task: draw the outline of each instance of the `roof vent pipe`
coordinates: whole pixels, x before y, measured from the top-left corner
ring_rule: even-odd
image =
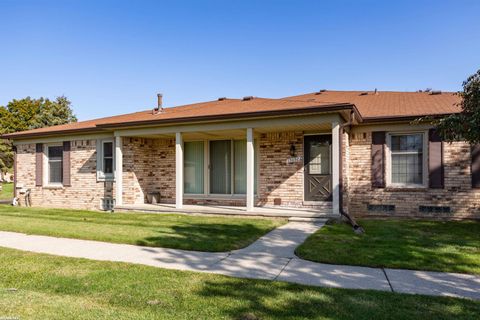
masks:
[[[160,112],[163,111],[162,101],[163,95],[160,93],[158,93],[157,96],[157,112],[160,111]]]

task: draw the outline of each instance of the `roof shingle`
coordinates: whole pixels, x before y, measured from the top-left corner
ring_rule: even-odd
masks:
[[[306,110],[314,108],[319,111],[328,110],[333,107],[356,108],[363,121],[386,118],[400,118],[433,115],[441,115],[455,113],[460,111],[459,105],[460,97],[452,93],[443,93],[435,95],[424,92],[369,92],[365,93],[361,91],[324,91],[277,99],[256,98],[248,100],[230,99],[218,100],[168,108],[164,108],[163,112],[153,114],[152,109],[138,112],[68,124],[25,131],[4,135],[5,138],[21,138],[31,136],[51,135],[72,132],[84,132],[97,131],[106,127],[136,125],[149,123],[176,122],[205,119],[247,117],[257,114]]]

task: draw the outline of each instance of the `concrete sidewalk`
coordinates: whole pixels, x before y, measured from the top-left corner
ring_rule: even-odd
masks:
[[[71,257],[142,264],[157,267],[172,269],[214,273],[237,277],[285,281],[315,286],[391,291],[405,293],[460,297],[480,300],[480,276],[460,274],[405,270],[386,269],[352,266],[321,264],[300,259],[294,255],[294,249],[311,234],[323,226],[323,221],[315,223],[299,222],[291,222],[270,232],[246,248],[226,253],[212,253],[148,247],[83,240],[39,236],[0,231],[0,246],[22,250]]]

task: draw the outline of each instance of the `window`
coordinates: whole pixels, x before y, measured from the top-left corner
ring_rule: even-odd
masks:
[[[193,142],[184,142],[184,192],[187,194],[204,194],[204,141],[195,141]]]
[[[109,174],[113,174],[113,142],[103,142],[103,170],[104,174],[108,175]]]
[[[208,141],[194,141],[184,142],[184,194],[201,195],[209,194],[218,195],[237,195],[246,194],[246,140],[212,140]],[[254,174],[257,178],[257,152],[255,152],[255,161]],[[257,179],[254,179],[254,188],[256,193],[257,183]]]
[[[231,177],[232,173],[231,148],[231,140],[219,140],[217,141],[210,141],[210,193],[215,194],[231,194]]]
[[[48,168],[48,184],[62,184],[63,180],[63,146],[47,146]]]
[[[316,141],[312,141],[310,144],[310,160],[308,164],[309,166],[309,173],[312,174],[327,175],[331,173],[330,160],[330,156],[331,152],[330,147],[330,143],[320,142]]]
[[[397,186],[421,186],[425,185],[425,172],[424,168],[425,160],[425,153],[424,149],[425,145],[423,133],[416,133],[412,134],[389,134],[390,166],[390,185]]]
[[[100,180],[114,180],[114,168],[115,170],[114,162],[114,144],[112,139],[108,139],[104,140],[97,140],[97,178]]]
[[[233,153],[234,151],[234,174],[233,172],[234,180],[234,194],[246,194],[246,177],[247,163],[246,159],[247,155],[247,147],[246,140],[234,140]],[[257,177],[257,160],[258,152],[254,151],[254,176]],[[257,179],[255,178],[254,181],[254,191],[256,194],[257,183]]]

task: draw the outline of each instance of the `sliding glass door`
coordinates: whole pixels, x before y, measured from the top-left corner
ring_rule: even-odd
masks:
[[[210,194],[232,194],[231,189],[232,185],[231,180],[232,163],[231,150],[231,140],[220,140],[216,141],[210,141]]]
[[[187,194],[203,194],[204,192],[204,143],[203,141],[196,141],[192,142],[184,142],[184,192]]]
[[[200,195],[209,193],[210,194],[228,195],[237,194],[246,194],[246,140],[213,140],[211,141],[189,141],[184,143],[184,193]],[[257,188],[257,163],[258,155],[255,151],[255,177],[254,181],[255,193]],[[207,162],[210,170],[205,170]]]

